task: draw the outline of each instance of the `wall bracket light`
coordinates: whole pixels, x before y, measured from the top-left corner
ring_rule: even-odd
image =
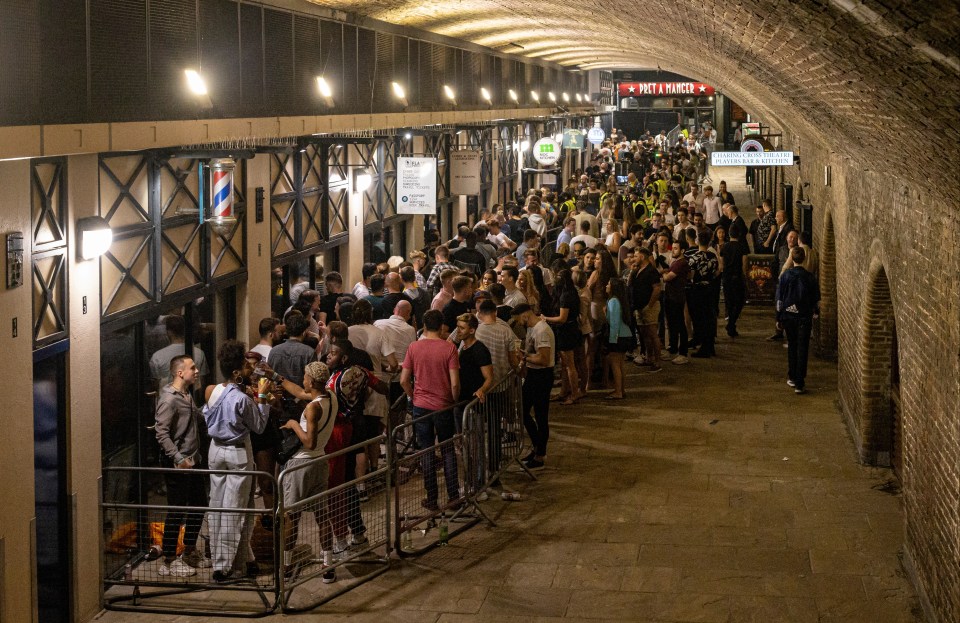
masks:
[[[77,220],[78,240],[78,259],[82,261],[95,259],[108,252],[113,240],[113,233],[107,221],[99,216],[91,216]]]

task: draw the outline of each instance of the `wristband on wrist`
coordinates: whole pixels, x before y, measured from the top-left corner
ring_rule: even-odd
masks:
[[[261,393],[257,395],[261,400],[265,400],[269,398],[268,394]]]
[[[283,379],[283,377],[278,373],[274,372],[272,379],[273,382],[278,383],[282,383]]]

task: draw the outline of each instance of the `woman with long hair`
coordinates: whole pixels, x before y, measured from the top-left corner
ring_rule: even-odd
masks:
[[[600,331],[607,321],[606,314],[606,288],[611,278],[616,277],[617,273],[615,264],[609,252],[601,248],[596,253],[593,263],[593,271],[590,275],[587,284],[591,300],[590,307],[590,314],[593,331],[587,345],[586,359],[589,372],[588,388],[592,379],[592,371],[599,351]]]
[[[629,232],[631,227],[637,222],[636,220],[635,213],[632,207],[625,204],[622,197],[620,197],[620,202],[624,204],[622,210],[622,219],[620,232],[622,240],[627,240],[630,236]]]
[[[496,271],[492,269],[487,269],[483,274],[481,280],[479,289],[484,291],[488,289],[490,285],[492,285],[498,282],[498,276]]]
[[[516,286],[523,294],[527,301],[533,308],[535,313],[540,313],[540,302],[539,293],[535,285],[532,277],[530,271],[521,270],[516,282]]]
[[[590,369],[587,363],[586,351],[593,329],[592,323],[589,312],[591,300],[587,286],[587,274],[578,267],[574,267],[571,273],[572,280],[576,287],[580,303],[579,325],[580,333],[580,340],[574,351],[574,356],[576,364],[579,382],[579,388],[581,395],[586,395],[588,381],[590,374]]]
[[[613,259],[617,257],[622,242],[622,238],[617,220],[612,217],[605,222],[605,233],[604,244]],[[616,260],[614,259],[614,262],[616,266]]]
[[[609,280],[606,290],[608,297],[606,305],[609,328],[609,336],[607,340],[607,361],[612,374],[613,386],[613,392],[604,397],[608,400],[620,400],[625,398],[624,387],[624,354],[633,348],[633,332],[631,326],[631,317],[630,308],[627,300],[625,282],[621,279],[616,277]]]
[[[580,307],[580,298],[573,281],[571,271],[563,268],[555,277],[554,296],[554,309],[558,310],[556,316],[544,317],[544,320],[554,327],[556,338],[556,347],[560,354],[561,366],[561,391],[558,397],[564,405],[572,405],[586,394],[580,391],[579,377],[574,353],[578,344],[582,342],[579,323]]]

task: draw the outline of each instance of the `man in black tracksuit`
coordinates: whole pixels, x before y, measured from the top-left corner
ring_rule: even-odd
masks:
[[[819,312],[820,291],[816,277],[801,266],[805,258],[805,250],[799,246],[791,249],[791,257],[795,266],[787,270],[780,277],[776,295],[777,329],[785,331],[788,341],[788,384],[794,388],[796,394],[806,393],[805,387],[809,342],[811,334],[812,320]]]

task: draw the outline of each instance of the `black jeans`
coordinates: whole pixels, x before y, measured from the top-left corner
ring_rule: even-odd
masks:
[[[691,286],[687,291],[687,302],[692,321],[694,334],[693,338],[700,348],[698,352],[707,355],[715,354],[716,321],[715,304],[713,297],[713,287],[709,284]]]
[[[452,439],[456,430],[453,409],[446,409],[413,424],[418,445],[422,449],[433,448],[435,444],[442,444],[441,453],[444,465],[444,475],[448,501],[454,501],[460,497],[458,468],[456,453],[453,443],[442,443]],[[421,457],[421,464],[427,500],[435,503],[438,499],[437,464],[435,451],[427,451]],[[413,418],[419,418],[430,413],[433,410],[413,406]]]
[[[195,474],[190,470],[182,470],[183,473],[164,473],[168,505],[182,507],[206,507],[208,503],[205,486],[208,476]],[[172,510],[167,512],[164,524],[162,544],[163,556],[169,560],[175,557],[181,525],[186,524],[183,542],[186,549],[195,548],[204,515],[203,511],[191,512],[180,510]]]
[[[725,279],[723,283],[725,306],[726,315],[728,319],[726,327],[727,332],[731,334],[736,332],[736,325],[744,307],[746,293],[744,280],[740,279]]]
[[[788,378],[794,382],[798,390],[805,387],[810,337],[812,328],[812,318],[788,313],[784,313],[781,322],[788,340]]]
[[[674,354],[678,353],[682,356],[687,356],[688,352],[688,337],[685,318],[684,314],[685,302],[683,298],[676,300],[669,298],[665,298],[665,313],[668,325],[669,333],[669,344],[668,348],[669,352]]]
[[[523,402],[522,407],[524,424],[532,443],[535,454],[541,457],[546,455],[546,450],[549,437],[549,425],[548,420],[551,388],[553,384],[554,371],[551,367],[534,369],[528,367],[522,390]],[[531,408],[535,414],[531,418]]]

